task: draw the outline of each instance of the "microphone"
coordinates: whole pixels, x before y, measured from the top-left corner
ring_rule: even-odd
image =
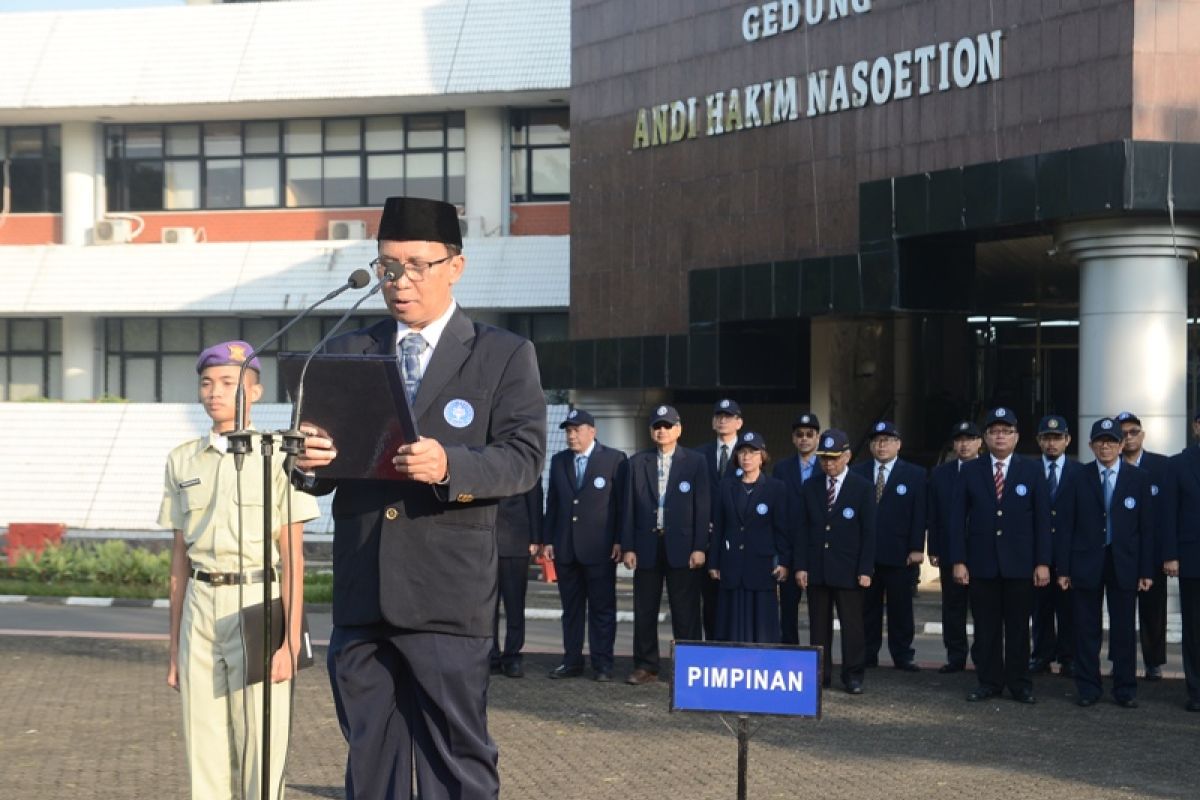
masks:
[[[235,398],[235,429],[228,437],[229,444],[228,452],[235,454],[236,465],[239,470],[244,456],[250,449],[250,434],[244,429],[245,421],[245,394],[243,380],[245,372],[253,358],[278,339],[287,331],[318,307],[350,289],[361,289],[370,282],[370,272],[360,267],[352,273],[343,284],[303,310],[261,345],[253,350],[242,363],[238,375]]]
[[[292,413],[290,430],[284,435],[297,433],[302,406],[306,373],[309,366],[314,357],[327,343],[356,310],[369,298],[380,292],[386,282],[397,280],[397,275],[392,271],[388,269],[371,290],[352,305],[308,353],[301,370],[297,391]]]

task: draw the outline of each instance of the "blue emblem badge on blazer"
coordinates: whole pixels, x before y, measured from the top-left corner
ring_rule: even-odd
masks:
[[[606,481],[604,477],[598,476],[594,479],[593,484],[596,489],[604,489],[606,485]]]
[[[766,515],[769,510],[768,505],[764,503],[759,503],[756,507],[756,512],[760,515]]]
[[[1024,484],[1016,484],[1015,491],[1017,495],[1022,497],[1026,496],[1028,489]]]
[[[1159,493],[1159,488],[1157,484],[1151,484],[1151,492],[1152,496],[1157,496]]]
[[[902,496],[907,493],[907,488],[905,484],[900,484],[896,486],[896,494]]]
[[[456,428],[464,428],[471,424],[474,418],[475,413],[473,408],[470,403],[462,399],[453,399],[448,402],[444,408],[443,415],[447,423]]]
[[[1133,510],[1136,506],[1136,499],[1133,497],[1126,497],[1124,501],[1124,506],[1128,509]]]
[[[686,481],[681,481],[678,487],[680,492],[685,494],[689,492],[691,488],[690,482]]]
[[[842,515],[845,519],[849,520],[854,518],[855,512],[853,508],[848,507],[843,509]]]

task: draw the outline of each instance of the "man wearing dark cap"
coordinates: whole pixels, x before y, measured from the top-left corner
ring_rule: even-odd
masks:
[[[1092,425],[1089,442],[1096,460],[1081,467],[1061,489],[1067,500],[1062,526],[1055,541],[1057,581],[1064,591],[1070,589],[1075,633],[1075,662],[1076,704],[1085,707],[1094,705],[1103,691],[1100,664],[1103,612],[1107,601],[1114,701],[1124,708],[1136,708],[1136,642],[1135,622],[1136,594],[1149,590],[1155,573],[1150,475],[1121,461],[1122,436],[1118,423],[1109,418],[1100,418]]]
[[[706,462],[698,453],[676,446],[682,431],[678,412],[671,405],[656,406],[650,418],[650,435],[655,446],[632,455],[629,461],[626,512],[622,543],[625,567],[634,570],[634,628],[633,647],[634,669],[626,681],[633,686],[655,682],[660,668],[658,617],[664,582],[667,588],[674,639],[698,641],[702,636],[701,585],[709,540],[711,506],[709,477]]]
[[[952,500],[963,466],[979,457],[982,439],[978,426],[969,421],[960,421],[950,431],[955,458],[936,467],[931,473],[927,493],[927,513],[928,549],[931,565],[938,568],[941,598],[942,639],[947,652],[947,661],[938,671],[943,674],[959,672],[965,669],[969,648],[967,633],[968,591],[966,586],[956,583],[953,578],[953,565],[942,556],[945,551],[944,539],[949,531]]]
[[[282,797],[290,714],[289,682],[300,652],[304,563],[301,537],[304,522],[320,516],[314,498],[292,490],[283,466],[284,453],[276,451],[272,461],[273,556],[271,565],[263,564],[263,545],[240,547],[241,542],[263,542],[263,459],[247,458],[239,472],[225,436],[235,428],[238,378],[253,349],[244,341],[231,341],[208,347],[198,357],[199,401],[212,422],[209,433],[174,448],[168,456],[159,524],[174,531],[169,593],[171,627],[167,684],[180,692],[191,796],[195,800],[226,797],[259,797],[262,784],[261,719],[264,681],[245,685],[247,655],[243,638],[263,633],[240,628],[241,606],[262,603],[265,569],[280,567],[272,596],[280,598],[289,627],[287,641],[272,656],[269,684],[272,688],[271,773],[267,780],[270,798]],[[251,357],[243,376],[246,428],[252,405],[262,396],[259,359]]]
[[[975,628],[974,652],[979,686],[967,695],[967,701],[981,701],[999,695],[1005,686],[1019,703],[1036,703],[1028,668],[1030,652],[1029,630],[1034,588],[1048,584],[1051,552],[1049,493],[1038,463],[1013,454],[1018,441],[1017,417],[1010,408],[993,408],[985,421],[984,436],[990,456],[965,464],[954,496],[945,555],[953,565],[955,581],[968,587]]]
[[[1165,499],[1166,514],[1162,524],[1164,561],[1162,566],[1166,576],[1178,578],[1182,634],[1182,658],[1187,696],[1185,707],[1188,712],[1200,712],[1200,410],[1194,414],[1191,426],[1193,438],[1198,441],[1170,459]]]
[[[1056,568],[1051,564],[1051,584],[1035,589],[1035,602],[1032,620],[1032,654],[1029,667],[1031,673],[1036,674],[1049,671],[1051,662],[1058,661],[1061,675],[1068,678],[1073,672],[1072,657],[1074,646],[1074,633],[1072,625],[1072,602],[1058,583]],[[1041,464],[1050,495],[1051,519],[1051,538],[1056,539],[1060,534],[1059,521],[1063,514],[1066,497],[1060,489],[1081,466],[1065,454],[1072,440],[1065,417],[1051,414],[1043,417],[1038,424],[1037,444],[1042,452]]]
[[[718,501],[720,481],[738,471],[731,452],[737,443],[738,433],[743,425],[742,411],[739,404],[731,398],[722,398],[713,405],[712,429],[716,434],[716,439],[708,441],[696,448],[706,459],[709,471],[710,497],[713,507],[710,515],[715,514],[715,506]],[[703,626],[705,638],[710,639],[715,638],[716,613],[720,582],[710,579],[707,570],[701,570],[701,579]]]
[[[525,603],[528,585],[529,559],[541,549],[544,494],[541,477],[523,494],[501,499],[497,505],[496,532],[499,561],[498,584],[498,599],[493,626],[493,641],[490,653],[491,672],[513,678],[524,677],[522,651],[525,638]],[[505,632],[502,649],[499,627],[500,605],[504,606]]]
[[[622,451],[602,445],[596,439],[595,419],[585,410],[573,408],[559,427],[565,430],[568,448],[552,456],[544,527],[545,555],[554,561],[562,608],[564,659],[548,676],[553,679],[577,677],[583,673],[583,643],[586,624],[593,677],[602,682],[612,681],[616,620],[616,564],[621,560],[621,538],[627,478],[627,458]]]
[[[900,432],[892,421],[878,421],[872,428],[869,446],[873,457],[871,461],[855,465],[850,469],[872,483],[877,507],[876,526],[875,568],[872,583],[864,598],[864,629],[867,666],[877,665],[882,644],[883,611],[886,598],[888,637],[888,647],[895,669],[911,672],[920,671],[914,660],[914,626],[910,568],[924,560],[926,519],[925,487],[927,476],[923,468],[899,459],[902,441]]]
[[[772,477],[784,481],[790,492],[790,510],[796,519],[792,524],[793,528],[798,522],[802,484],[816,474],[821,474],[816,453],[820,424],[816,415],[808,411],[798,414],[792,425],[792,439],[796,453],[778,462],[773,469]],[[781,642],[785,644],[799,644],[799,605],[802,598],[802,591],[795,580],[786,580],[780,586]]]
[[[1124,461],[1147,472],[1151,482],[1151,509],[1156,528],[1149,532],[1154,544],[1154,561],[1161,566],[1163,560],[1163,536],[1160,523],[1166,514],[1165,504],[1166,498],[1162,492],[1168,481],[1169,458],[1165,455],[1144,450],[1145,430],[1140,419],[1133,412],[1123,411],[1114,418],[1122,432],[1122,457]],[[1162,668],[1166,661],[1167,605],[1167,583],[1160,571],[1155,571],[1155,580],[1149,589],[1137,593],[1140,643],[1145,667],[1144,679],[1151,681],[1161,680]]]
[[[805,482],[802,490],[803,500],[793,553],[794,578],[803,589],[807,589],[810,624],[810,645],[823,647],[823,678],[826,688],[832,683],[832,659],[833,615],[835,607],[841,628],[841,679],[844,689],[851,694],[862,694],[865,654],[863,627],[863,595],[871,584],[875,561],[875,527],[877,510],[871,482],[847,469],[851,455],[848,434],[837,429],[830,429],[820,434],[817,452],[823,477]]]
[[[329,353],[395,355],[421,438],[400,447],[392,459],[396,480],[327,480],[311,473],[336,458],[336,444],[300,423],[309,434],[298,468],[310,471],[301,482],[312,493],[335,491],[333,629],[328,658],[339,720],[348,742],[347,796],[358,798],[410,798],[413,769],[421,798],[496,798],[499,790],[496,748],[487,731],[486,706],[490,649],[497,590],[496,499],[526,492],[540,476],[545,456],[545,405],[532,343],[514,334],[470,320],[457,305],[451,292],[466,266],[455,206],[438,201],[398,197],[387,199],[379,226],[378,258],[373,261],[392,320],[332,339]]]

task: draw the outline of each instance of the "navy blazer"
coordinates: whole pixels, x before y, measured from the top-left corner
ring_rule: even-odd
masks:
[[[1058,491],[1050,499],[1052,555],[1057,566],[1058,543],[1059,533],[1062,529],[1060,519],[1064,513],[1069,513],[1068,505],[1072,500],[1064,490],[1070,480],[1082,467],[1078,462],[1069,458],[1065,458],[1058,480]],[[1042,456],[1036,460],[1044,476],[1046,473],[1046,458]],[[1047,489],[1050,483],[1047,478]]]
[[[730,447],[730,456],[724,472],[719,473],[717,468],[719,447],[714,433],[710,439],[700,446],[692,449],[704,457],[708,467],[708,474],[712,507],[709,515],[715,519],[720,498],[718,488],[723,480],[732,477],[740,477],[740,469],[732,451],[739,441],[736,437]]]
[[[873,485],[856,473],[848,470],[832,510],[827,510],[827,478],[824,473],[805,482],[802,489],[802,504],[797,514],[798,522],[793,572],[807,571],[809,585],[827,586],[839,588],[856,588],[861,575],[874,575],[877,512]]]
[[[803,481],[800,465],[800,458],[798,454],[794,454],[776,463],[772,471],[772,477],[781,480],[787,485],[790,495],[789,508],[794,517],[799,513]],[[819,459],[815,454],[812,458],[813,464],[810,472],[809,479],[822,479],[824,475],[819,464]],[[795,527],[800,522],[796,516],[791,527]]]
[[[676,446],[667,478],[667,489],[664,501],[664,543],[669,567],[688,568],[691,552],[708,550],[711,513],[711,490],[706,462],[697,452]],[[625,505],[626,516],[622,528],[621,549],[636,553],[638,568],[657,566],[658,536],[657,532],[658,484],[657,447],[637,452],[630,458],[627,472],[628,482]]]
[[[1163,561],[1179,561],[1179,578],[1200,579],[1200,445],[1193,445],[1169,459],[1167,484],[1163,493],[1164,518],[1160,524],[1163,535]],[[1159,563],[1155,573],[1155,580],[1164,579]]]
[[[517,558],[529,556],[529,544],[542,544],[542,528],[544,497],[542,482],[540,478],[531,489],[522,494],[501,499],[497,506],[496,529],[498,552],[501,557]]]
[[[334,574],[333,617],[334,625],[366,625],[382,622],[413,630],[481,637],[491,637],[498,577],[495,525],[497,499],[526,491],[541,476],[546,444],[545,404],[533,344],[513,333],[472,321],[458,308],[451,316],[426,367],[412,408],[418,431],[444,445],[448,466],[448,484],[435,486],[404,480],[318,480],[309,492],[320,495],[336,490],[331,509],[335,527],[332,549]],[[346,354],[396,354],[396,321],[387,319],[369,328],[336,337],[327,344],[326,352]],[[445,412],[451,402],[470,405],[473,418],[451,424]]]
[[[1165,535],[1161,524],[1166,515],[1163,491],[1169,481],[1169,457],[1162,454],[1143,451],[1142,458],[1137,466],[1149,475],[1151,486],[1151,506],[1154,517],[1154,528],[1149,532],[1154,544],[1154,560],[1160,565],[1155,574],[1161,576],[1161,564],[1164,560],[1163,555]]]
[[[925,490],[927,475],[923,468],[897,458],[889,466],[883,493],[878,503],[876,518],[876,563],[891,566],[906,566],[909,552],[925,552],[926,509]],[[874,470],[877,462],[873,459],[853,465],[850,469],[864,478],[872,485],[872,497],[874,497]]]
[[[1151,481],[1148,473],[1127,463],[1120,464],[1109,509],[1106,514],[1099,469],[1095,460],[1072,472],[1070,481],[1060,487],[1059,497],[1067,497],[1060,519],[1061,528],[1055,542],[1057,575],[1070,577],[1073,585],[1086,589],[1096,589],[1102,585],[1105,561],[1107,520],[1111,519],[1112,527],[1111,553],[1118,588],[1129,591],[1136,590],[1138,578],[1155,578],[1162,571],[1153,569],[1154,544]]]
[[[565,564],[578,563],[592,565],[611,561],[613,545],[619,544],[624,505],[627,459],[623,451],[604,446],[597,441],[586,465],[582,488],[576,489],[575,453],[568,449],[556,453],[551,460],[543,533],[546,543],[554,547],[554,560]]]
[[[1003,495],[1000,501],[996,499],[991,456],[986,455],[965,464],[955,489],[945,555],[950,564],[966,563],[971,578],[1029,578],[1032,582],[1035,566],[1050,566],[1052,555],[1049,492],[1040,461],[1013,454],[1010,458]]]
[[[791,572],[793,534],[789,527],[789,495],[786,485],[777,479],[760,475],[742,513],[739,509],[746,484],[741,480],[724,480],[720,486],[717,516],[713,520],[714,534],[706,568],[720,571],[720,584],[723,589],[745,588],[756,591],[772,591],[778,583],[772,573],[776,566],[782,565]]]
[[[945,550],[944,540],[949,529],[954,487],[960,478],[959,460],[956,458],[935,467],[929,475],[926,497],[927,550],[931,559],[939,559],[939,566]],[[945,566],[951,565],[946,561]]]

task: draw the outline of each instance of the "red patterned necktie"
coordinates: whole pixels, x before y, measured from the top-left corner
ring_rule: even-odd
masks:
[[[996,462],[995,468],[994,482],[997,502],[999,502],[1002,498],[1004,490],[1004,483],[1003,462]]]
[[[833,477],[828,479],[827,496],[827,509],[831,511],[834,505],[836,497],[836,481]]]

